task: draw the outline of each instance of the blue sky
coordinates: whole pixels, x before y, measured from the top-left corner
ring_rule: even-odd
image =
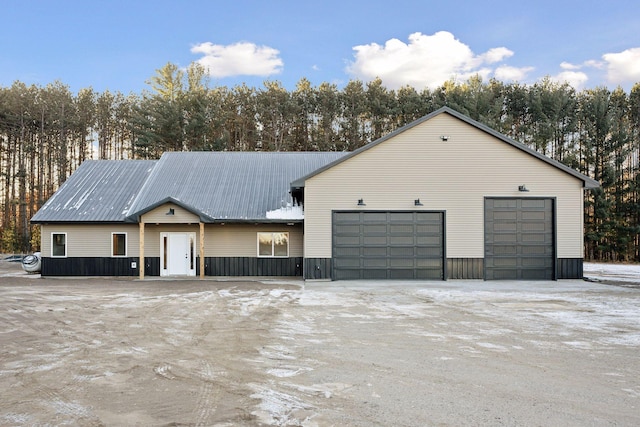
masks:
[[[570,83],[578,89],[621,86],[628,91],[635,82],[640,82],[640,4],[637,0],[583,1],[431,1],[425,0],[361,1],[247,0],[223,1],[115,0],[111,1],[83,0],[4,0],[0,15],[0,86],[9,87],[15,80],[43,86],[58,79],[75,92],[82,88],[139,93],[150,88],[146,83],[156,70],[169,62],[185,67],[197,60],[211,73],[211,85],[233,86],[243,83],[260,88],[265,80],[278,80],[290,91],[303,76],[316,86],[325,81],[341,87],[353,78],[368,82],[378,76],[388,88],[396,89],[407,84],[417,88],[436,87],[452,77],[462,82],[475,73],[487,78],[531,84],[546,76]]]

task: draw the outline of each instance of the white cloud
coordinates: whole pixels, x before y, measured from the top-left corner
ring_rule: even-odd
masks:
[[[604,68],[605,64],[601,61],[592,60],[588,60],[584,62],[584,66],[590,67],[598,69]]]
[[[560,65],[560,67],[564,70],[577,70],[581,68],[581,65],[572,64],[567,62],[562,62]]]
[[[484,53],[477,55],[466,45],[458,40],[449,32],[441,31],[429,36],[418,32],[409,35],[407,43],[394,38],[387,41],[384,46],[374,43],[353,47],[355,59],[346,69],[349,74],[363,80],[371,80],[379,76],[388,88],[397,88],[407,85],[420,89],[425,87],[436,88],[449,79],[465,80],[474,75],[478,74],[484,78],[491,76],[494,70],[486,65],[498,63],[513,55],[512,51],[504,47],[493,48]],[[522,75],[526,74],[530,67],[519,69]],[[502,73],[507,73],[509,69],[502,69]],[[512,75],[518,69],[512,68]]]
[[[488,51],[480,56],[483,60],[489,64],[499,62],[506,58],[513,56],[514,53],[508,49],[504,47],[497,48],[493,48]]]
[[[524,67],[520,68],[509,66],[504,65],[497,68],[494,73],[495,78],[501,81],[506,82],[512,81],[515,82],[520,82],[526,79],[528,73],[534,70],[534,67]]]
[[[550,79],[562,84],[567,83],[571,86],[577,90],[582,89],[588,80],[587,74],[581,71],[576,71],[568,69],[565,71],[561,72],[555,76],[551,76]]]
[[[283,62],[279,55],[279,51],[273,48],[266,46],[258,46],[252,43],[246,42],[241,42],[229,45],[218,45],[206,42],[191,47],[191,52],[197,54],[202,54],[205,56],[195,61],[204,66],[210,76],[220,78],[225,77],[242,75],[267,76],[282,72]]]
[[[617,53],[608,53],[601,56],[606,63],[607,73],[607,78],[610,83],[617,84],[632,83],[640,81],[640,48],[633,48]]]

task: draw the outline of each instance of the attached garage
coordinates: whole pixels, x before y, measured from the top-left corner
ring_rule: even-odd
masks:
[[[291,193],[296,201],[304,205],[304,278],[316,280],[379,279],[476,279],[549,280],[582,278],[584,190],[599,187],[596,181],[447,107],[446,106],[313,172],[292,182]]]
[[[554,199],[550,198],[485,198],[485,279],[490,280],[498,279],[521,280],[555,280],[555,242]]]
[[[364,279],[430,279],[441,280],[445,277],[444,212],[376,211],[350,211],[348,212],[333,212],[333,280]]]

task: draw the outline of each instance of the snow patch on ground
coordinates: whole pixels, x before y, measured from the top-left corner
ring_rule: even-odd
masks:
[[[583,270],[583,275],[588,278],[594,277],[602,280],[621,281],[639,283],[640,285],[640,265],[634,264],[620,264],[598,263],[584,263]]]

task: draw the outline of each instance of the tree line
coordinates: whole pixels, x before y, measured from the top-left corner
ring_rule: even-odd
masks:
[[[352,79],[342,88],[327,82],[314,86],[303,77],[290,92],[277,81],[267,81],[259,88],[244,85],[211,87],[202,66],[193,64],[184,70],[169,62],[148,80],[150,88],[137,95],[106,91],[99,93],[88,87],[73,94],[68,86],[58,81],[42,86],[24,84],[18,80],[9,87],[0,87],[0,252],[26,252],[39,249],[39,228],[30,225],[29,219],[78,166],[86,159],[157,159],[164,151],[351,151],[439,108],[446,105],[599,181],[602,187],[585,193],[585,258],[591,260],[640,262],[640,82],[627,93],[619,87],[613,91],[603,87],[578,91],[568,85],[546,79],[531,85],[473,78],[463,82],[448,81],[438,88],[419,90],[408,86],[395,90],[387,89],[379,78],[367,83]]]

